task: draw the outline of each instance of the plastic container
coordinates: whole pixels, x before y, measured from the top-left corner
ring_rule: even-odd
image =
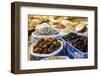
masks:
[[[67,46],[66,49],[67,49],[66,52],[68,56],[72,59],[83,59],[88,58],[88,53],[87,52],[85,53],[82,52],[73,46],[69,43],[67,41],[66,46]]]

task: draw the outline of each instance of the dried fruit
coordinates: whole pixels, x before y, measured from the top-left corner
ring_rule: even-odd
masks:
[[[61,45],[59,41],[55,38],[48,38],[44,39],[45,38],[41,39],[33,46],[33,51],[34,53],[43,54],[48,54],[53,52],[58,49]]]

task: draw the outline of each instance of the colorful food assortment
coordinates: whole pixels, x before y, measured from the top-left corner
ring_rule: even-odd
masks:
[[[53,38],[46,38],[44,39],[40,39],[33,47],[33,51],[34,53],[43,54],[48,54],[53,52],[58,49],[61,45],[59,41],[57,39]]]
[[[35,44],[33,45],[32,46],[32,53],[38,54],[38,57],[40,56],[39,55],[43,54],[43,55],[47,55],[53,53],[57,50],[62,46],[63,49],[60,49],[61,53],[62,54],[53,54],[53,57],[51,54],[50,56],[46,56],[46,57],[48,57],[48,58],[43,59],[46,60],[44,59],[49,60],[57,60],[68,59],[65,57],[70,57],[65,53],[69,51],[65,48],[69,47],[67,45],[67,43],[70,43],[73,47],[74,48],[79,49],[77,50],[83,53],[88,53],[88,31],[87,33],[88,29],[88,22],[87,17],[81,17],[65,16],[35,16],[30,14],[28,17],[28,33],[31,38],[31,40],[30,40],[32,44]],[[35,59],[39,59],[39,58],[33,58]],[[33,56],[34,57],[34,54],[32,54]],[[57,55],[56,57],[54,56]],[[59,35],[59,39],[58,37]],[[44,56],[42,57],[45,57],[45,56]],[[64,57],[61,57],[62,56]]]
[[[78,17],[64,16],[39,16],[29,15],[28,18],[28,30],[37,30],[35,29],[39,26],[40,27],[39,25],[43,25],[42,24],[46,23],[51,27],[59,31],[60,34],[65,35],[71,32],[73,32],[77,31],[78,32],[82,32],[82,33],[86,31],[87,31],[87,20],[86,22],[87,18],[83,17],[82,19],[82,17]]]
[[[44,23],[45,22],[51,25],[55,23],[57,23],[61,21],[62,19],[63,21],[64,16],[39,16],[29,15],[28,18],[28,28],[31,29],[36,29],[34,28],[40,24]]]

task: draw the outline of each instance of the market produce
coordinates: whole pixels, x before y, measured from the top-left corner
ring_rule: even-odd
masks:
[[[57,23],[61,22],[64,18],[64,16],[49,16],[49,21],[52,23]]]
[[[87,31],[87,29],[86,24],[81,23],[79,24],[75,27],[75,30],[80,33],[83,33]]]
[[[71,53],[72,55],[73,53],[73,58],[75,57],[74,55],[76,55],[77,58],[84,58],[86,57],[82,55],[86,53],[88,58],[88,18],[86,17],[69,16],[55,16],[47,15],[49,16],[45,15],[37,15],[29,14],[28,17],[28,39],[29,45],[28,43],[29,50],[29,54],[32,55],[32,59],[30,60],[58,60],[67,59],[66,57],[72,58],[69,56],[72,56]],[[64,57],[59,57],[62,56]]]
[[[61,23],[57,23],[55,27],[57,29],[64,29],[66,27]]]
[[[28,30],[33,30],[34,29],[35,31],[35,27],[42,22],[40,19],[36,18],[33,17],[35,16],[29,15],[28,18]]]
[[[64,36],[63,35],[63,39],[67,42],[68,42],[74,46],[74,47],[83,52],[87,52],[88,50],[87,46],[88,48],[88,38],[85,36],[81,36],[75,33],[69,33],[68,35]]]
[[[83,52],[87,52],[88,50],[88,39],[89,38],[82,36],[79,38],[71,41],[71,44],[76,48]]]
[[[69,33],[69,34],[62,37],[65,41],[70,41],[76,39],[78,39],[80,36],[75,33]]]
[[[61,43],[55,38],[44,38],[46,39],[43,38],[39,40],[33,47],[33,51],[34,53],[43,54],[48,54],[53,52],[58,49],[61,45]]]
[[[68,25],[67,27],[66,25],[66,28],[60,30],[60,32],[59,32],[62,36],[67,35],[72,32],[74,32],[74,28],[73,27]]]
[[[38,35],[36,36],[43,35],[41,36],[45,35],[43,36],[48,35],[57,35],[59,33],[57,31],[50,27],[45,27],[43,28],[37,29],[34,33],[34,35]]]

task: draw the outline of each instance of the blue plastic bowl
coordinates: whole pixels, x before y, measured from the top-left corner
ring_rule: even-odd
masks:
[[[68,56],[72,59],[83,59],[88,58],[88,53],[87,52],[85,53],[82,52],[73,46],[69,43],[67,41],[66,46],[67,46],[66,49],[67,49],[66,52]]]

